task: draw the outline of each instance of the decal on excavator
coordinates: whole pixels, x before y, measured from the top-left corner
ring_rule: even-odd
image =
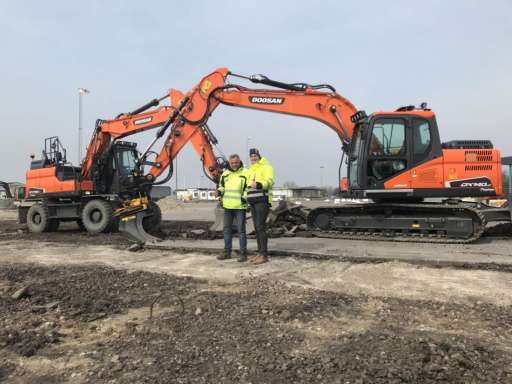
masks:
[[[201,94],[202,93],[206,95],[212,84],[210,80],[207,79],[203,81],[200,87]]]
[[[153,117],[149,116],[151,117],[147,117],[140,119],[136,120],[132,123],[135,125],[140,125],[148,123],[152,121],[153,119]]]
[[[253,96],[249,96],[249,100],[251,103],[260,104],[283,104],[285,99],[280,97],[267,97]]]
[[[449,187],[468,188],[473,188],[478,187],[482,188],[488,187],[492,187],[492,185],[490,181],[487,177],[481,177],[479,178],[475,178],[460,180],[450,181],[449,183]]]

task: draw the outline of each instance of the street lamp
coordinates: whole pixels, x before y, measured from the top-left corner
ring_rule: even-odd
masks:
[[[251,165],[250,164],[250,157],[249,150],[251,137],[247,137],[246,140],[246,146],[247,162],[247,166]]]
[[[323,169],[326,168],[322,165],[318,168],[320,168],[320,186],[322,189],[323,185]]]
[[[90,93],[90,91],[84,88],[78,88],[79,97],[78,126],[78,165],[80,165],[82,158],[82,130],[83,132],[82,123],[82,99],[83,95]]]

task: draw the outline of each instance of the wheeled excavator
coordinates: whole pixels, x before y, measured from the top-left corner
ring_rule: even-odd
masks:
[[[70,220],[94,219],[94,214],[88,216],[87,206],[93,200],[102,200],[95,205],[107,207],[108,216],[119,220],[120,230],[139,243],[157,240],[146,233],[149,219],[155,216],[150,191],[158,176],[169,167],[168,181],[172,172],[172,160],[184,144],[190,140],[203,161],[204,168],[213,181],[217,180],[223,162],[212,150],[213,135],[207,125],[209,118],[219,105],[233,106],[310,118],[319,121],[333,130],[340,140],[340,190],[347,197],[371,199],[371,203],[321,207],[310,210],[305,218],[308,228],[315,236],[358,239],[381,239],[398,241],[468,243],[481,237],[487,223],[493,221],[510,221],[510,212],[506,209],[489,208],[481,204],[462,201],[466,197],[488,198],[502,195],[501,156],[488,140],[460,140],[441,143],[435,115],[426,105],[401,107],[394,111],[365,114],[328,84],[286,83],[269,79],[264,75],[244,76],[230,72],[227,68],[219,68],[206,76],[185,95],[175,89],[169,92],[171,105],[144,112],[158,105],[159,100],[155,100],[135,111],[108,122],[99,121],[81,168],[74,170],[81,176],[71,178],[69,187],[64,190],[73,196],[68,201],[73,207]],[[57,204],[51,193],[64,183],[58,177],[58,155],[27,173],[27,199],[32,198],[31,189],[36,191],[38,214],[48,218],[44,228],[52,228],[52,220],[68,218],[51,212]],[[139,157],[133,148],[123,177],[110,181],[113,173],[104,171],[114,155],[116,145],[123,146],[119,139],[140,129],[160,126],[154,141]],[[169,132],[163,148],[151,163],[146,160],[151,149],[168,128]],[[239,78],[268,87],[255,89],[227,81],[233,78]],[[34,182],[45,169],[50,177],[46,183]],[[152,166],[148,174],[141,171],[143,163]],[[347,177],[341,179],[341,169],[345,164]],[[111,219],[104,229],[113,224]]]
[[[145,235],[145,241],[156,239],[148,233],[157,231],[161,221],[161,212],[153,196],[154,186],[166,183],[172,176],[172,161],[186,144],[190,142],[203,163],[206,175],[214,182],[223,169],[224,159],[216,155],[213,146],[218,142],[206,125],[176,128],[167,136],[159,153],[152,150],[156,142],[164,136],[188,101],[179,91],[172,90],[159,99],[155,99],[131,112],[119,114],[114,120],[97,120],[92,137],[80,167],[67,163],[66,152],[58,137],[47,137],[41,159],[32,158],[30,169],[26,174],[25,196],[19,207],[19,221],[26,224],[31,232],[55,231],[62,221],[76,221],[80,227],[91,233],[107,232],[119,227],[119,221],[140,211],[140,232]],[[153,141],[143,153],[138,152],[136,143],[125,141],[126,137],[145,131],[159,128]],[[159,105],[166,99],[178,99],[174,105]],[[156,180],[164,171],[168,174],[161,180]],[[146,174],[144,168],[150,167]]]

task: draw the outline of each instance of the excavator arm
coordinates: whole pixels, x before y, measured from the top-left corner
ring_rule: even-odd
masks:
[[[311,85],[303,83],[288,84],[271,80],[261,75],[248,77],[233,74],[226,68],[219,68],[202,79],[187,95],[189,99],[188,105],[183,109],[180,118],[186,125],[199,126],[206,124],[209,118],[216,108],[221,104],[270,112],[279,113],[314,119],[326,125],[336,132],[344,146],[350,142],[355,124],[351,118],[358,112],[355,106],[348,100],[338,94],[332,86],[326,85]],[[255,83],[276,87],[282,89],[253,89],[226,82],[229,76],[243,78]]]
[[[186,142],[190,141],[203,162],[206,171],[215,178],[219,177],[218,162],[210,147],[217,142],[207,125],[208,119],[219,105],[233,106],[309,118],[319,121],[333,130],[339,137],[344,151],[348,150],[355,124],[353,117],[357,115],[357,110],[351,102],[338,94],[331,85],[311,85],[303,83],[289,84],[271,80],[261,75],[248,77],[233,74],[226,68],[219,68],[205,77],[186,94],[182,94],[177,90],[171,89],[171,105],[175,118],[170,132],[160,153],[156,159],[157,168],[152,168],[149,175],[158,176],[163,168],[167,167]],[[121,229],[133,240],[139,243],[145,243],[142,225],[145,208],[142,203],[134,208],[135,214],[127,215],[122,221]],[[226,82],[229,76],[243,78],[252,82],[273,87],[278,89],[252,89]]]
[[[155,161],[145,163],[152,165],[148,173],[150,181],[154,181],[171,165],[172,161],[189,141],[202,161],[205,169],[211,179],[219,178],[218,160],[211,145],[217,142],[212,134],[208,135],[204,127],[192,126],[182,126],[176,119],[181,103],[185,96],[177,90],[171,90],[169,94],[159,99],[155,99],[134,111],[130,113],[121,114],[112,120],[98,120],[85,157],[82,164],[82,178],[86,180],[91,177],[91,172],[95,159],[103,154],[113,141],[151,129],[160,128],[150,147],[154,145],[166,132],[170,127],[170,132],[163,144],[162,148]],[[157,106],[160,102],[167,98],[175,101],[175,106],[163,106],[147,111],[147,109]],[[149,147],[143,155],[141,162],[144,163],[150,149]]]

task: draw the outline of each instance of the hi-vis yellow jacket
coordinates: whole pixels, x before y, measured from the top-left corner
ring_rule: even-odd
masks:
[[[245,199],[245,194],[248,182],[247,175],[248,172],[243,166],[235,171],[228,169],[223,172],[220,179],[218,188],[222,201],[223,208],[228,209],[247,209],[247,203]]]
[[[247,201],[251,204],[267,200],[270,205],[272,202],[272,188],[274,184],[274,169],[268,160],[263,157],[256,163],[252,164],[248,172],[248,178],[247,182],[248,186],[247,193]],[[251,188],[254,180],[256,183],[256,189]]]

